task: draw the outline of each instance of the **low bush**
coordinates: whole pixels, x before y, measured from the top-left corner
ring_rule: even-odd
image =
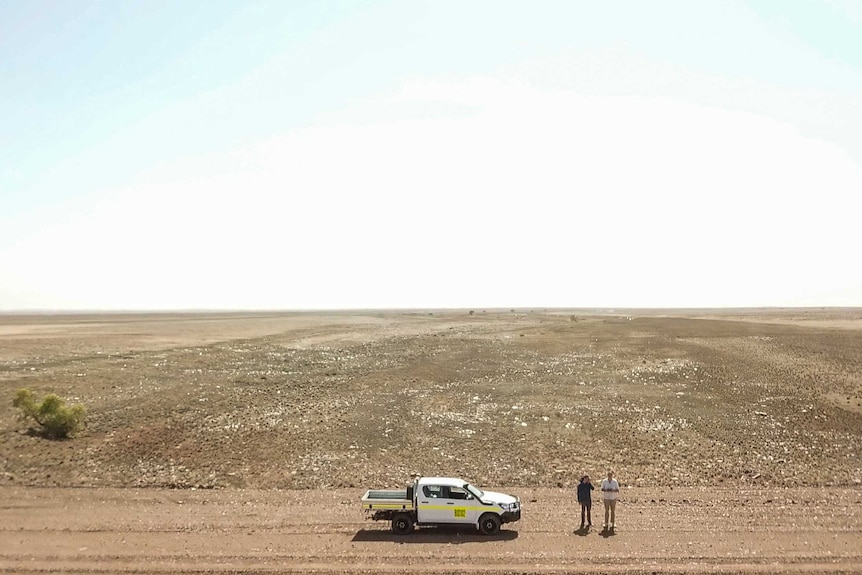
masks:
[[[41,402],[37,401],[32,391],[28,389],[18,389],[12,405],[21,411],[20,417],[26,420],[31,418],[38,423],[44,436],[56,439],[71,437],[78,433],[83,428],[86,411],[85,407],[80,404],[65,406],[65,400],[54,394],[49,394],[44,397]]]

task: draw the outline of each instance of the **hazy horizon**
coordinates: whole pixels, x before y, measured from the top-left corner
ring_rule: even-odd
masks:
[[[797,311],[801,312],[820,311],[861,311],[862,306],[770,306],[748,307],[551,307],[533,307],[495,308],[476,306],[461,308],[321,308],[317,309],[299,308],[294,309],[284,308],[279,309],[243,308],[178,309],[174,308],[155,309],[34,309],[0,310],[0,315],[96,315],[201,314],[294,314],[411,313],[423,314],[440,313],[465,313],[474,312],[472,315],[486,313],[563,313],[606,314],[668,312],[760,312]]]

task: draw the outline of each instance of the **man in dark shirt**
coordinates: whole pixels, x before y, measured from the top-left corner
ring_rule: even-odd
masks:
[[[591,518],[591,492],[594,488],[588,475],[584,475],[580,480],[579,484],[577,487],[577,497],[581,507],[581,520],[580,529],[583,530],[585,526],[585,516],[587,523],[587,528],[592,527]]]

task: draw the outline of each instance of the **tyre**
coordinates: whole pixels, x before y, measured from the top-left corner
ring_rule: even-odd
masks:
[[[480,517],[479,524],[479,529],[482,534],[489,535],[495,535],[500,531],[501,522],[498,516],[490,513],[486,513]]]
[[[392,532],[399,535],[405,535],[411,533],[414,529],[414,522],[411,516],[406,513],[398,513],[393,517],[391,525]]]

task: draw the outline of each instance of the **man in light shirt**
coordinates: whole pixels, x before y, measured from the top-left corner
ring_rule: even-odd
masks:
[[[603,527],[607,530],[613,530],[615,522],[615,510],[619,489],[619,485],[617,480],[613,478],[613,471],[608,471],[607,478],[602,481],[601,490],[603,494],[604,512],[604,523]]]

